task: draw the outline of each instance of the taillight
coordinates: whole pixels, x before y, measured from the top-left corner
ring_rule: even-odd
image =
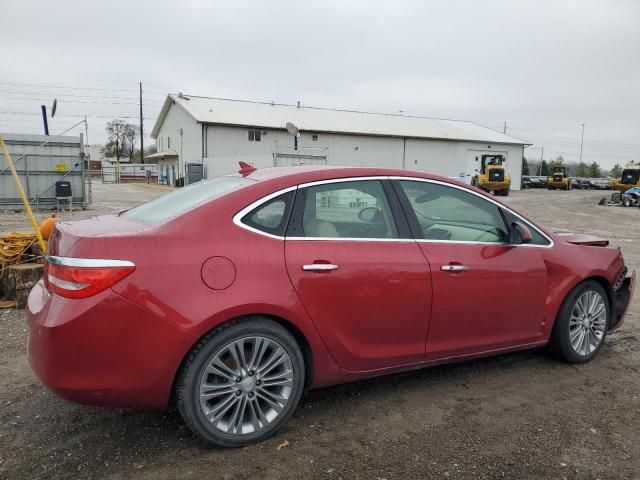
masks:
[[[112,286],[127,276],[135,270],[135,266],[132,262],[120,260],[90,259],[50,256],[46,256],[45,284],[48,290],[54,293],[67,298],[85,298],[96,294]]]

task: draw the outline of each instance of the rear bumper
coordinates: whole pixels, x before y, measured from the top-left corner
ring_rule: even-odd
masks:
[[[630,275],[625,277],[619,287],[613,291],[612,320],[610,330],[616,329],[623,324],[624,318],[625,315],[633,297],[636,281],[636,273],[634,270]]]
[[[195,341],[195,337],[156,315],[127,300],[110,290],[85,299],[68,299],[48,294],[41,280],[30,292],[27,307],[27,322],[29,326],[28,357],[32,368],[41,381],[61,397],[77,403],[100,405],[161,408],[167,406],[175,374],[185,353]]]

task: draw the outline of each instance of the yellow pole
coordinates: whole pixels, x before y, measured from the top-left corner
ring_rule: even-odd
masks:
[[[30,220],[34,229],[43,254],[46,253],[46,246],[38,225],[22,186],[14,165],[3,138],[0,135],[0,146],[7,161],[16,185]]]

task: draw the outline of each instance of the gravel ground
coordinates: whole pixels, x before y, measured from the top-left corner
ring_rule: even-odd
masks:
[[[226,479],[274,478],[348,479],[464,478],[554,478],[581,479],[640,478],[640,297],[636,296],[624,326],[609,337],[599,356],[588,365],[574,366],[558,363],[539,351],[518,353],[453,365],[432,368],[309,392],[289,423],[275,437],[260,444],[234,450],[207,449],[192,436],[174,411],[164,412],[90,408],[67,403],[43,388],[30,370],[25,355],[26,330],[23,311],[9,310],[0,312],[0,478],[54,478],[163,479],[208,477]],[[548,191],[513,192],[507,201],[552,229],[598,234],[621,247],[630,267],[640,268],[640,210],[595,206],[601,193]],[[98,184],[94,189],[95,210],[73,213],[74,218],[98,212],[119,210],[161,194],[162,190],[139,186]],[[26,226],[23,216],[0,214],[0,232]],[[288,446],[276,449],[286,438]]]

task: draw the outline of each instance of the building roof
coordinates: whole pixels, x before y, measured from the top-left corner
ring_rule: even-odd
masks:
[[[317,132],[451,140],[526,145],[531,143],[468,121],[440,119],[393,114],[385,114],[302,106],[195,96],[169,94],[166,99],[151,134],[155,138],[172,103],[180,106],[199,123],[217,125],[279,129],[284,130],[287,122],[292,122],[301,132]]]
[[[168,150],[164,151],[158,152],[145,156],[145,159],[156,159],[168,157],[177,157],[178,155],[176,151],[174,150]]]

